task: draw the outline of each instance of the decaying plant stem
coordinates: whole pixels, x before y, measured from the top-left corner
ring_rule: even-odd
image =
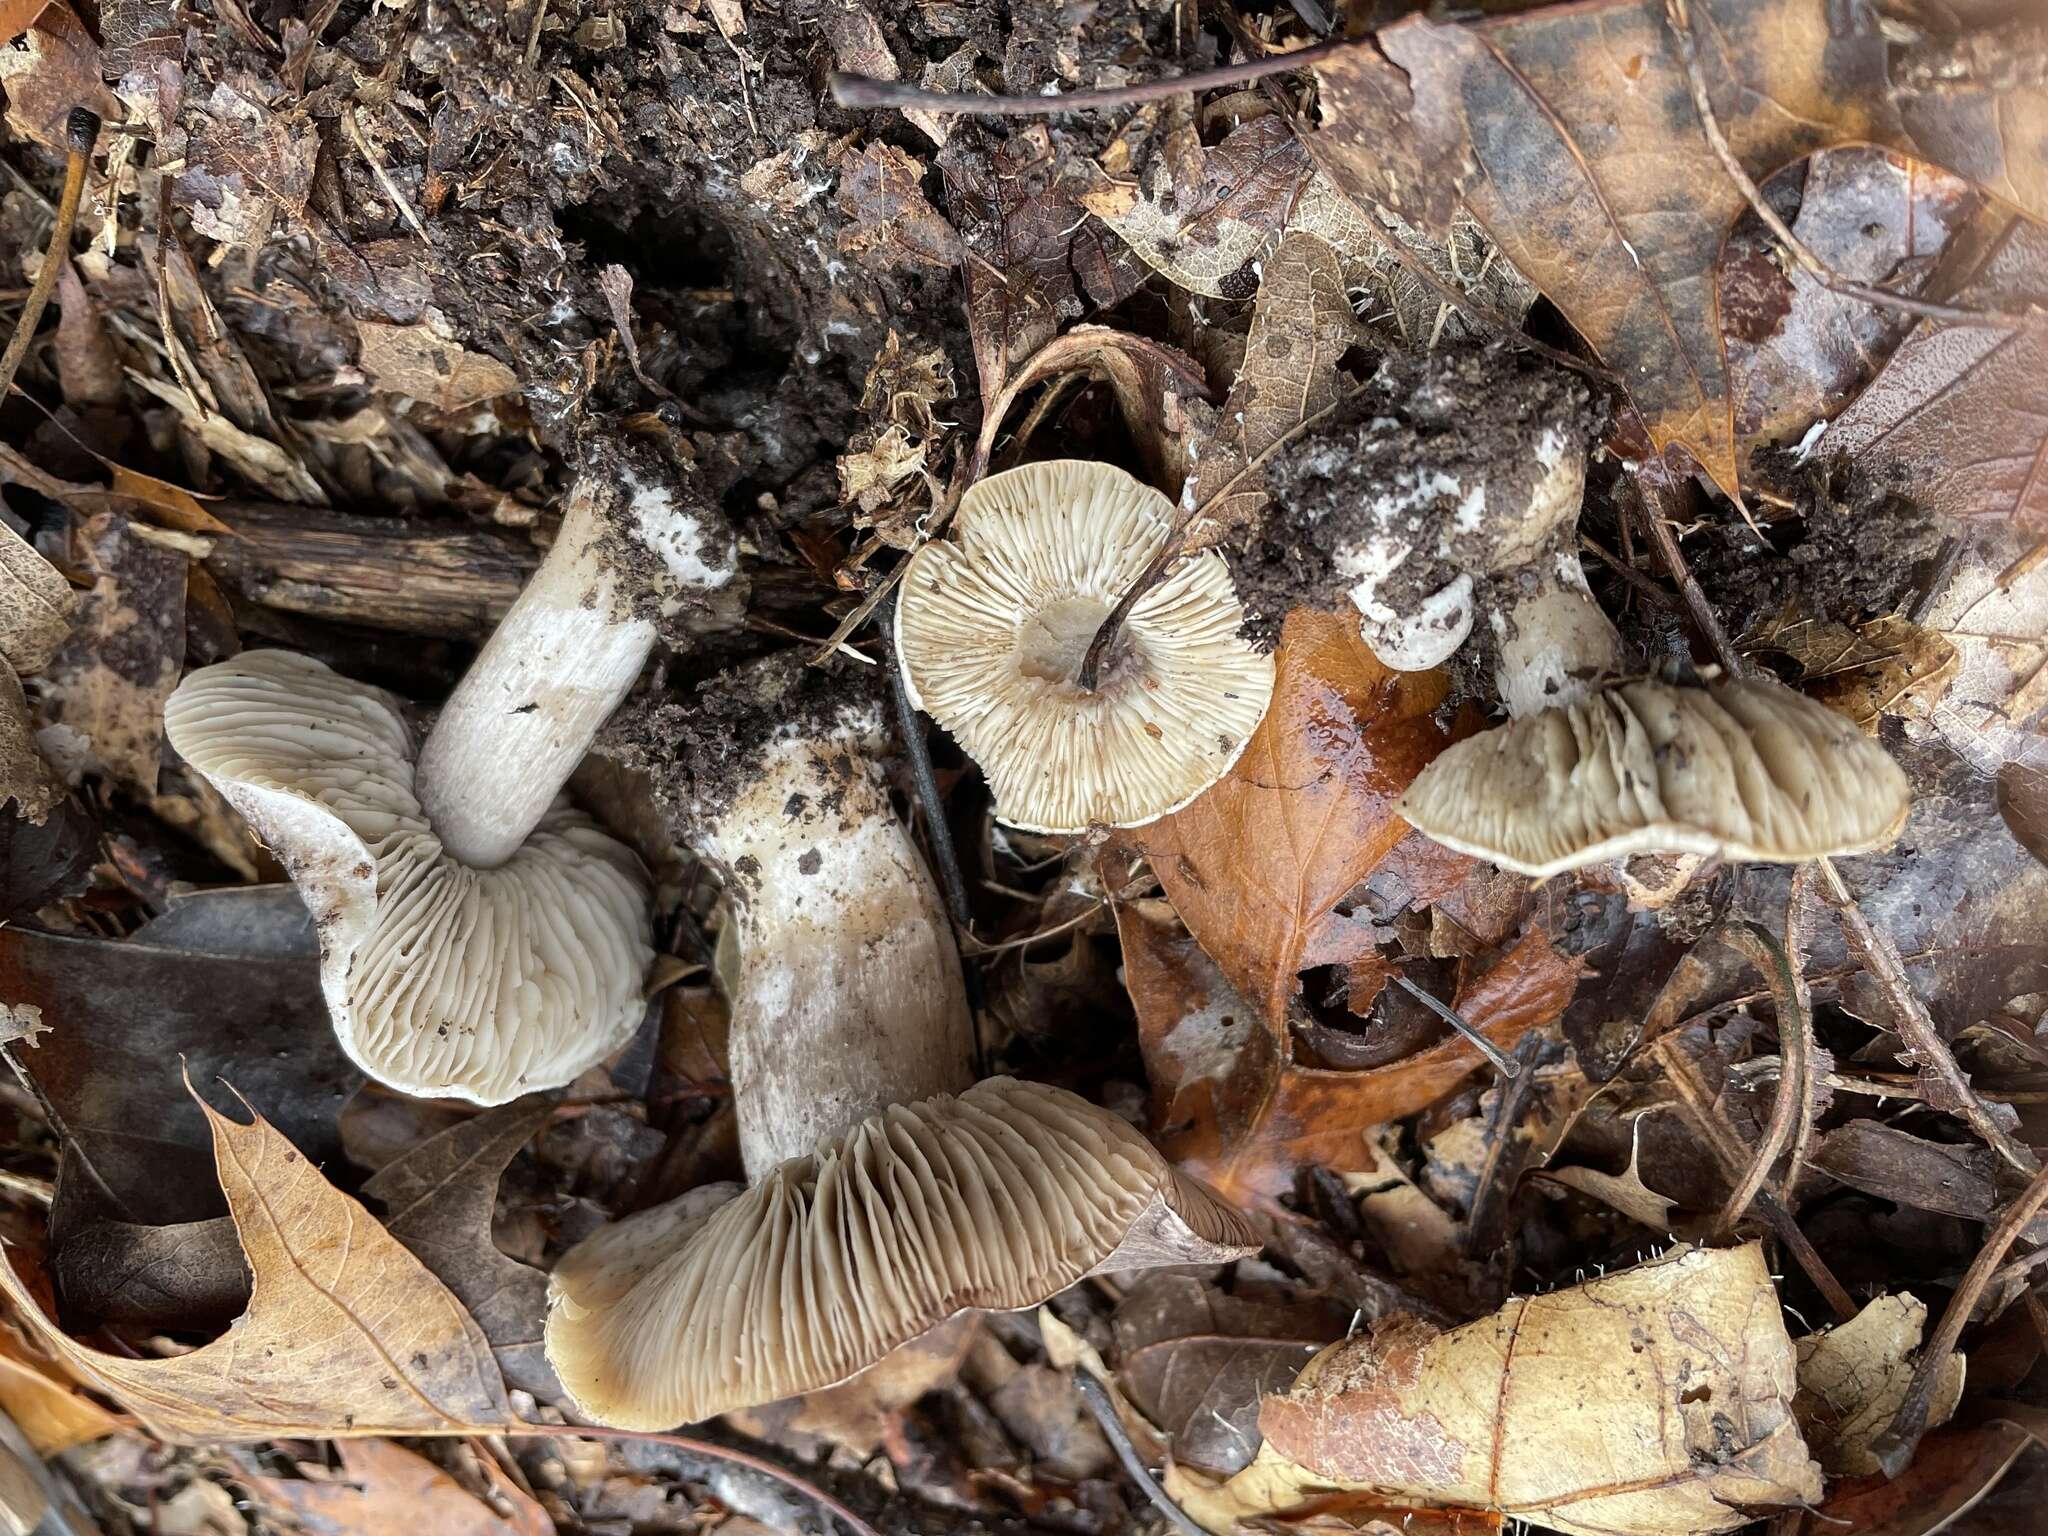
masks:
[[[83,106],[74,108],[67,119],[67,155],[65,175],[53,220],[49,242],[5,353],[0,355],[0,399],[4,399],[32,340],[62,268],[68,260],[70,240],[85,181],[87,167],[102,122],[99,116]]]
[[[2033,1176],[2042,1165],[2029,1148],[1997,1121],[1958,1064],[1911,985],[1897,951],[1889,939],[1874,928],[1828,859],[1816,860],[1823,879],[1823,892],[1838,914],[1845,935],[1862,956],[1890,1003],[1895,1025],[1924,1078],[1941,1091],[1935,1105],[1960,1115],[2001,1158],[2020,1173]]]
[[[1710,936],[1744,955],[1765,977],[1774,995],[1783,1064],[1770,1119],[1747,1169],[1724,1205],[1718,1223],[1724,1231],[1732,1229],[1744,1216],[1789,1142],[1795,1151],[1787,1181],[1796,1176],[1799,1153],[1811,1136],[1813,1099],[1811,1022],[1802,983],[1785,949],[1759,923],[1741,922],[1723,927]]]
[[[1077,1390],[1125,1469],[1145,1493],[1159,1513],[1183,1536],[1206,1536],[1205,1532],[1174,1502],[1150,1471],[1118,1417],[1106,1385],[1087,1368],[1077,1368],[1073,1374]]]
[[[1933,1390],[1977,1303],[2015,1240],[2048,1201],[2048,1168],[2037,1173],[2025,1191],[2008,1208],[1962,1278],[1931,1337],[1924,1344],[1904,1398],[1889,1427],[1870,1447],[1886,1476],[1894,1479],[1908,1467],[1927,1426]]]

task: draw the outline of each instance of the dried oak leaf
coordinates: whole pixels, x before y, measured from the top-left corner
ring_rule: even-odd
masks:
[[[552,1536],[556,1525],[530,1495],[501,1486],[496,1490],[514,1506],[511,1516],[501,1515],[426,1458],[383,1439],[343,1441],[336,1447],[341,1463],[340,1475],[291,1478],[261,1477],[248,1480],[257,1503],[299,1528],[325,1536],[370,1536],[410,1529],[434,1532],[434,1536]]]
[[[1118,903],[1117,914],[1126,970],[1152,1095],[1152,1118],[1168,1156],[1233,1199],[1272,1198],[1291,1188],[1300,1167],[1313,1164],[1348,1173],[1374,1166],[1371,1128],[1414,1112],[1447,1094],[1482,1064],[1478,1049],[1458,1035],[1384,1066],[1352,1072],[1298,1065],[1286,1027],[1266,1024],[1159,904]],[[1454,1007],[1495,1044],[1509,1051],[1526,1032],[1561,1016],[1584,964],[1557,954],[1540,931],[1531,931],[1456,995]]]
[[[1334,913],[1337,905],[1409,832],[1392,808],[1406,787],[1450,739],[1431,716],[1448,688],[1441,673],[1395,673],[1380,663],[1359,636],[1356,619],[1298,608],[1285,619],[1267,716],[1228,775],[1188,807],[1133,834],[1183,921],[1270,1028],[1283,1026],[1303,968],[1358,958],[1358,928]]]
[[[1258,263],[1280,235],[1310,167],[1305,150],[1283,117],[1273,114],[1236,127],[1214,146],[1202,147],[1192,133],[1166,133],[1164,145],[1147,144],[1148,131],[1162,119],[1190,111],[1187,97],[1143,110],[1105,154],[1105,164],[1118,166],[1148,152],[1151,156],[1133,176],[1111,174],[1081,197],[1080,202],[1119,235],[1153,269],[1181,288],[1216,298],[1245,299],[1259,287]]]
[[[1820,439],[1822,449],[1851,454],[1898,489],[1944,517],[1964,522],[2009,521],[2048,536],[2048,404],[2040,384],[2048,369],[2048,328],[2039,324],[1959,323],[1922,320],[1871,383]],[[1954,302],[1991,308],[2015,307],[2048,299],[2048,227],[2015,217],[1953,296]]]
[[[11,1258],[0,1254],[0,1288],[38,1341],[70,1369],[137,1416],[158,1438],[187,1443],[376,1435],[497,1432],[514,1422],[501,1377],[482,1332],[454,1296],[352,1199],[329,1186],[305,1157],[259,1116],[241,1125],[200,1102],[212,1132],[218,1174],[254,1278],[250,1306],[223,1337],[178,1356],[139,1359],[103,1353],[65,1335],[43,1309]]]
[[[1233,529],[1251,523],[1263,512],[1268,498],[1257,462],[1303,424],[1337,403],[1342,385],[1337,365],[1345,352],[1365,336],[1351,306],[1341,258],[1325,240],[1304,230],[1290,230],[1265,264],[1242,365],[1225,403],[1217,433],[1201,450],[1194,478],[1194,503],[1202,513],[1188,532],[1191,548],[1214,542]]]
[[[396,325],[359,320],[360,366],[373,383],[383,390],[406,395],[438,411],[448,412],[518,391],[518,379],[511,369],[497,359],[470,351],[436,334],[428,324]]]
[[[1831,1476],[1867,1476],[1880,1471],[1880,1463],[1870,1447],[1888,1428],[1908,1394],[1927,1320],[1926,1304],[1907,1294],[1878,1296],[1849,1321],[1797,1341],[1799,1388],[1793,1407],[1816,1458]],[[1927,1422],[1933,1428],[1948,1422],[1960,1400],[1965,1378],[1965,1356],[1952,1352],[1942,1365],[1931,1391]]]
[[[1723,241],[1745,201],[1706,140],[1663,0],[1598,0],[1591,4],[1544,8],[1462,25],[1410,18],[1316,66],[1331,90],[1322,135],[1337,151],[1324,160],[1349,190],[1439,233],[1449,226],[1454,189],[1516,267],[1542,290],[1625,384],[1658,449],[1679,446],[1727,493],[1740,487],[1731,393],[1713,274]],[[1834,0],[1694,0],[1691,10],[1702,80],[1733,153],[1754,179],[1830,145],[1863,142],[1915,147],[1890,100],[1885,35],[1867,16],[1844,25]],[[1978,145],[1974,164],[1953,168],[2020,195],[2023,205],[2042,213],[2040,178],[2003,172],[2040,135]],[[1913,133],[1943,142],[1933,103]]]
[[[1497,1511],[1578,1536],[1696,1536],[1745,1526],[1758,1506],[1809,1504],[1820,1497],[1823,1481],[1794,1419],[1795,1355],[1761,1249],[1753,1244],[1730,1250],[1681,1249],[1644,1265],[1546,1295],[1512,1300],[1492,1317],[1443,1333],[1411,1317],[1393,1317],[1311,1361],[1288,1394],[1267,1399],[1259,1419],[1266,1443],[1257,1462],[1219,1491],[1216,1506],[1189,1510],[1216,1531],[1215,1514],[1270,1500],[1282,1510],[1320,1491],[1372,1491],[1428,1507]]]

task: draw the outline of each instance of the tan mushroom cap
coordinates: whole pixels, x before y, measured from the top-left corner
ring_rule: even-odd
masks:
[[[1061,1089],[996,1077],[959,1094],[888,1109],[810,1157],[792,1159],[723,1205],[720,1192],[699,1191],[604,1228],[566,1255],[552,1275],[547,1356],[581,1412],[600,1423],[629,1428],[666,1428],[841,1382],[963,1310],[1031,1307],[1091,1274],[1177,1263],[1223,1262],[1256,1249],[1244,1220],[1203,1187],[1173,1170],[1138,1133],[1115,1116]]]
[[[1398,807],[1405,819],[1442,844],[1531,876],[1545,877],[1613,858],[1648,852],[1684,853],[1752,861],[1789,862],[1887,847],[1902,831],[1911,804],[1906,776],[1878,746],[1842,717],[1782,685],[1755,680],[1680,686],[1646,680],[1617,685],[1565,708],[1547,710],[1458,743],[1441,754],[1415,781]]]
[[[321,946],[322,987],[339,1043],[364,1072],[404,1092],[494,1104],[569,1081],[625,1042],[645,1014],[640,982],[651,960],[648,880],[632,853],[559,799],[520,849],[499,868],[474,870],[446,856],[413,792],[414,740],[392,697],[293,652],[258,651],[192,673],[166,704],[166,730],[173,747],[243,815],[283,862],[313,915]]]
[[[1098,625],[1158,553],[1175,520],[1168,498],[1111,465],[1066,459],[1033,464],[990,477],[967,492],[956,516],[954,540],[929,543],[913,556],[897,605],[896,640],[910,697],[957,739],[988,777],[1001,821],[1029,831],[1071,833],[1096,825],[1137,826],[1182,807],[1227,772],[1262,719],[1273,688],[1273,662],[1238,637],[1244,614],[1220,554],[1188,557],[1136,604],[1091,695],[1074,682]]]

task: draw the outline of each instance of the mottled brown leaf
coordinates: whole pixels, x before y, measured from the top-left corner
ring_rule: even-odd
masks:
[[[1273,697],[1266,717],[1229,774],[1190,806],[1134,834],[1187,927],[1271,1028],[1281,1026],[1310,946],[1333,929],[1334,906],[1407,835],[1393,804],[1449,738],[1431,716],[1447,688],[1441,673],[1399,674],[1384,667],[1360,639],[1356,619],[1301,610],[1289,614],[1282,632]]]
[[[1214,145],[1198,149],[1198,164],[1184,168],[1173,154],[1155,154],[1132,175],[1113,178],[1082,196],[1082,203],[1121,237],[1151,268],[1182,288],[1215,298],[1248,298],[1259,286],[1257,262],[1279,238],[1309,167],[1302,145],[1283,117],[1270,115],[1239,126]],[[1112,156],[1141,136],[1133,127],[1111,149]]]
[[[1833,1129],[1823,1137],[1811,1158],[1812,1165],[1844,1184],[1893,1203],[1980,1221],[1989,1219],[1998,1201],[1996,1181],[1997,1157],[1988,1148],[1932,1142],[1876,1121],[1858,1118]]]
[[[2048,326],[1923,321],[1910,333],[1881,372],[1820,439],[1823,449],[1847,453],[1939,515],[1961,521],[2012,521],[2037,532],[2048,532],[2048,390]],[[2048,302],[2048,226],[2014,218],[1955,296],[1957,302],[1996,309]]]
[[[1201,450],[1195,475],[1195,505],[1204,509],[1188,536],[1193,548],[1214,542],[1230,530],[1253,522],[1269,500],[1256,461],[1307,421],[1337,403],[1341,386],[1337,362],[1364,334],[1348,298],[1342,262],[1334,249],[1317,235],[1296,229],[1287,233],[1266,263],[1242,365],[1225,404],[1216,436]]]
[[[502,1379],[481,1332],[459,1302],[356,1202],[328,1185],[308,1160],[259,1116],[241,1125],[201,1103],[212,1132],[219,1176],[255,1280],[249,1309],[223,1337],[189,1352],[164,1358],[110,1355],[66,1336],[42,1309],[10,1257],[0,1256],[0,1288],[41,1344],[89,1382],[134,1413],[161,1439],[189,1442],[495,1431],[513,1422]]]
[[[383,1439],[344,1441],[336,1448],[343,1467],[338,1475],[291,1478],[261,1477],[249,1481],[259,1505],[285,1514],[297,1527],[320,1536],[385,1536],[405,1529],[432,1532],[436,1536],[554,1536],[555,1524],[531,1497],[515,1489],[498,1488],[514,1508],[510,1516],[501,1515],[426,1458]]]
[[[1999,772],[1996,789],[1998,810],[2015,837],[2044,864],[2048,864],[2048,769],[2033,763],[2017,761],[2006,764]]]
[[[401,326],[360,320],[357,325],[360,341],[360,364],[364,372],[379,388],[411,397],[435,410],[450,411],[517,391],[518,381],[512,370],[495,358],[472,352],[438,335],[425,323]]]
[[[961,261],[961,241],[951,225],[924,197],[921,185],[924,167],[904,151],[882,143],[868,143],[841,166],[837,201],[850,222],[841,231],[837,242],[842,253],[867,257],[882,265],[913,263],[947,268]]]
[[[1996,1421],[1929,1434],[1921,1443],[1910,1466],[1896,1479],[1870,1476],[1841,1481],[1834,1486],[1825,1502],[1807,1514],[1799,1536],[1931,1536],[1947,1527],[1994,1486],[2031,1442],[2027,1432],[2010,1422]]]

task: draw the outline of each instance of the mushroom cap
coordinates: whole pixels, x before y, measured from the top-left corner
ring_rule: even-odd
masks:
[[[1883,848],[1896,838],[1907,819],[1911,796],[1905,775],[1879,747],[1845,719],[1786,687],[1765,681],[1721,681],[1694,687],[1644,680],[1614,686],[1570,706],[1543,711],[1451,746],[1419,774],[1398,807],[1405,818],[1437,842],[1530,876],[1544,877],[1638,852],[1667,852],[1772,863]]]
[[[284,864],[313,916],[320,940],[322,988],[339,1043],[369,1076],[407,1093],[493,1104],[568,1082],[625,1042],[645,1016],[641,981],[651,960],[648,880],[634,855],[559,797],[521,848],[496,869],[475,870],[447,856],[413,793],[413,738],[392,697],[293,652],[257,651],[193,672],[166,703],[166,728],[173,747],[245,817]]]
[[[1257,1245],[1244,1220],[1205,1188],[1173,1170],[1135,1130],[1111,1113],[1061,1089],[996,1077],[963,1093],[885,1110],[813,1155],[789,1160],[734,1198],[702,1190],[603,1228],[563,1257],[551,1278],[546,1353],[580,1412],[601,1423],[628,1428],[667,1428],[842,1382],[962,1310],[1031,1307],[1091,1274],[1242,1257]]]
[[[1227,772],[1262,719],[1271,694],[1275,663],[1238,636],[1244,614],[1222,557],[1210,551],[1184,559],[1135,605],[1090,695],[1073,681],[1096,629],[1161,548],[1175,521],[1171,502],[1113,465],[1065,459],[1031,464],[982,480],[960,502],[953,541],[933,541],[914,554],[899,596],[894,634],[910,698],[957,738],[989,779],[1000,820],[1024,830],[1068,834],[1099,824],[1134,827],[1181,808]]]

